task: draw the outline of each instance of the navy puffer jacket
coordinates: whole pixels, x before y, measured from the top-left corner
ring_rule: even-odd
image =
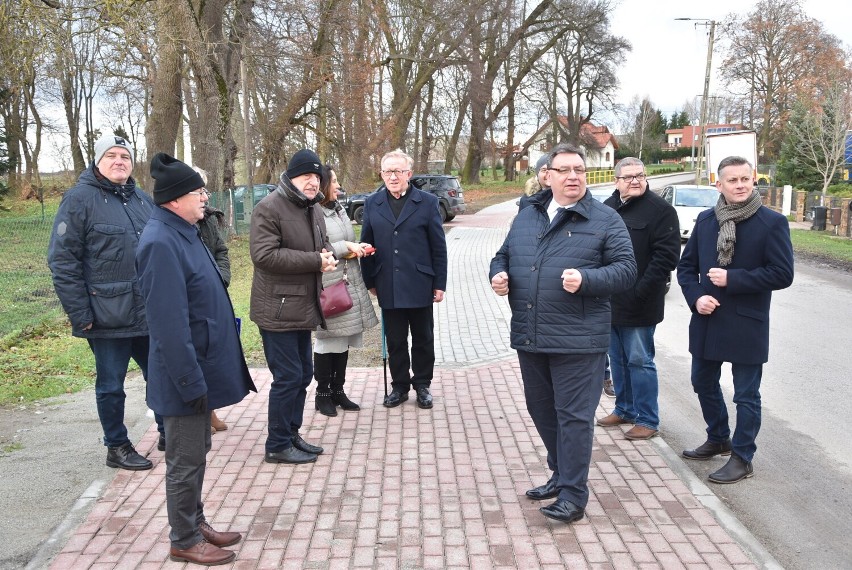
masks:
[[[88,338],[122,338],[148,335],[144,303],[136,274],[135,255],[140,236],[154,206],[152,199],[137,187],[132,177],[124,185],[117,185],[95,173],[93,164],[81,174],[76,185],[64,194],[55,218],[48,254],[48,261],[56,293],[71,323],[73,336]]]
[[[531,198],[530,206],[519,212],[503,244],[491,263],[489,278],[502,271],[509,275],[509,300],[512,311],[511,332],[511,346],[519,351],[543,353],[584,354],[605,353],[610,344],[610,295],[630,288],[636,279],[636,267],[629,235],[623,221],[615,211],[592,198],[588,192],[576,205],[560,214],[553,225],[549,224],[546,208],[552,197],[552,190],[546,190]],[[580,270],[583,284],[575,294],[563,290],[561,274],[568,268]]]

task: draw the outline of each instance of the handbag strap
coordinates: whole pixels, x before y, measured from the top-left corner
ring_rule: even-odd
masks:
[[[344,259],[343,278],[342,277],[343,282],[349,285],[348,274],[348,259]]]

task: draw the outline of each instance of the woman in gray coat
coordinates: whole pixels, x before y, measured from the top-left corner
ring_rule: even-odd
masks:
[[[362,332],[378,323],[371,299],[364,284],[358,259],[366,254],[370,244],[355,242],[355,234],[352,224],[345,211],[336,200],[340,187],[335,172],[330,166],[324,166],[321,189],[324,198],[320,203],[325,220],[328,239],[339,262],[335,270],[323,274],[323,287],[327,287],[344,279],[348,280],[348,289],[353,301],[352,308],[338,315],[326,318],[326,329],[318,328],[315,335],[314,358],[314,375],[317,381],[316,410],[327,416],[337,416],[336,406],[340,406],[344,410],[360,410],[359,405],[351,401],[344,392],[344,387],[349,347],[362,347]]]

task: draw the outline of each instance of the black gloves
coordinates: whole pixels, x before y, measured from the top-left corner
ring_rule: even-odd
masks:
[[[197,414],[207,413],[208,407],[208,399],[207,394],[188,402],[187,403],[193,410]]]

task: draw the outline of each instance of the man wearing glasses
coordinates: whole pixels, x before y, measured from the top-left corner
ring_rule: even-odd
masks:
[[[381,174],[384,184],[365,201],[361,241],[376,245],[376,254],[362,258],[362,271],[366,287],[377,296],[382,312],[392,380],[392,392],[384,399],[384,406],[392,408],[407,400],[410,388],[414,386],[418,406],[426,410],[434,405],[430,389],[434,366],[433,304],[443,301],[447,278],[447,248],[437,199],[434,195],[420,190],[409,183],[414,160],[400,149],[385,154],[381,161]],[[407,338],[410,331],[412,339],[410,356]]]
[[[256,391],[242,352],[232,306],[216,263],[202,241],[196,224],[203,218],[208,195],[201,176],[185,163],[160,152],[151,160],[151,175],[155,179],[154,200],[157,205],[140,240],[136,262],[150,330],[149,384],[147,398],[149,406],[164,418],[167,514],[170,527],[170,560],[205,565],[225,564],[235,559],[235,552],[221,548],[241,541],[240,533],[215,531],[206,521],[201,500],[207,453],[211,447],[211,410],[237,403],[251,390]]]
[[[628,233],[621,218],[611,209],[598,202],[586,190],[586,170],[583,150],[571,145],[559,144],[550,152],[548,163],[550,188],[532,197],[529,206],[518,213],[504,242],[492,261],[489,274],[493,291],[500,296],[508,295],[512,313],[510,338],[512,347],[517,350],[528,411],[547,450],[547,462],[554,475],[545,484],[529,490],[525,495],[534,500],[557,499],[540,510],[545,516],[568,524],[583,518],[589,496],[588,475],[592,451],[595,411],[599,402],[610,335],[610,296],[630,287],[635,280],[636,268]]]
[[[664,319],[666,284],[672,271],[676,268],[680,253],[679,221],[675,209],[658,195],[648,189],[643,161],[629,156],[615,166],[616,191],[604,203],[617,211],[624,221],[630,235],[637,267],[637,280],[631,288],[612,296],[612,327],[609,351],[613,384],[616,397],[614,412],[596,422],[602,427],[611,427],[623,424],[636,424],[624,434],[629,440],[644,440],[656,436],[659,428],[658,395],[658,377],[654,359],[655,353],[654,338],[655,326]]]

